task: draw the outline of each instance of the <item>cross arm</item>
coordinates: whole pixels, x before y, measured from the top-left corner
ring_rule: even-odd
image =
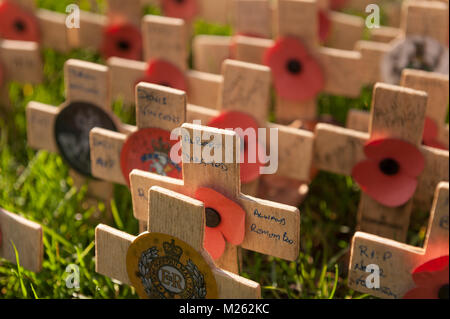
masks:
[[[339,12],[333,11],[329,11],[329,16],[331,23],[331,31],[327,41],[328,46],[339,49],[348,50],[352,50],[356,42],[362,38],[365,26],[363,18]]]
[[[58,116],[59,109],[56,107],[32,101],[28,103],[26,110],[27,126],[27,142],[30,147],[36,149],[43,149],[57,154],[58,150],[54,136],[54,125],[57,114]]]
[[[225,36],[203,35],[199,35],[194,38],[193,43],[194,61],[194,65],[195,69],[199,71],[206,72],[214,74],[220,74],[222,62],[230,56],[230,47],[232,43],[232,37]]]

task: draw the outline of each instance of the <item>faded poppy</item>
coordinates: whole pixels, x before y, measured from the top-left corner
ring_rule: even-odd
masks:
[[[38,42],[40,41],[40,34],[38,21],[29,11],[9,1],[2,1],[0,4],[0,37],[5,39],[14,40]]]
[[[165,15],[171,17],[178,18],[186,20],[191,20],[197,15],[198,11],[198,5],[197,0],[162,0],[162,7]]]
[[[352,170],[352,176],[360,186],[362,191],[383,205],[390,207],[397,207],[406,203],[414,194],[418,183],[417,178],[421,173],[425,166],[425,161],[421,152],[413,145],[407,142],[397,139],[387,138],[389,139],[378,139],[367,142],[364,148],[364,152],[367,159],[358,163]]]
[[[140,31],[134,25],[119,23],[108,26],[104,29],[103,41],[101,50],[102,54],[106,59],[113,56],[118,57],[135,60],[140,60],[142,56],[142,37]]]
[[[140,82],[145,82],[165,86],[187,92],[187,82],[184,74],[181,70],[171,63],[167,62],[163,60],[152,60],[148,63],[148,67],[145,74],[136,84]]]
[[[319,38],[322,43],[326,42],[330,34],[331,28],[331,23],[330,19],[326,10],[319,10],[318,16],[319,26]]]
[[[215,261],[221,257],[225,249],[225,241],[235,245],[240,245],[244,239],[245,233],[245,218],[246,214],[242,207],[230,199],[210,188],[198,188],[195,193],[195,198],[204,202],[205,210],[206,224],[204,238],[204,247]]]
[[[322,89],[324,85],[324,77],[320,66],[313,56],[309,54],[306,48],[301,41],[293,37],[285,37],[276,41],[273,47],[269,48],[265,53],[263,58],[264,64],[271,68],[275,88],[280,97],[294,101],[305,101],[310,100],[316,96]]]
[[[243,130],[236,132],[242,140],[240,140],[244,143],[243,150],[240,155],[241,159],[240,170],[241,183],[248,183],[256,179],[260,176],[260,168],[262,165],[259,160],[259,154],[263,151],[262,147],[258,142],[258,123],[253,117],[242,112],[232,111],[224,112],[209,121],[207,126],[222,129],[232,129],[234,130],[238,128]],[[247,129],[253,129],[255,133],[255,140],[247,138],[249,137],[243,135]],[[249,152],[256,152],[253,154]],[[242,143],[241,148],[242,150]]]
[[[425,123],[423,137],[423,144],[428,146],[445,150],[446,146],[439,142],[438,139],[439,130],[437,125],[434,120],[428,117],[425,118]]]
[[[129,184],[129,175],[133,169],[137,169],[153,173],[164,176],[181,179],[182,177],[182,167],[171,160],[170,154],[171,148],[179,142],[170,138],[170,132],[156,128],[148,128],[136,131],[128,137],[122,148],[121,155],[121,170],[125,179]]]
[[[412,275],[416,288],[409,291],[403,296],[403,299],[449,299],[449,256],[443,256],[429,261],[418,267],[413,271]]]

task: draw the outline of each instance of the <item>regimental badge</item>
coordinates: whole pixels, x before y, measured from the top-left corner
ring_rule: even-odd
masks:
[[[134,169],[138,169],[149,172],[155,173],[159,175],[182,179],[182,169],[181,165],[172,161],[170,154],[172,147],[178,143],[178,140],[170,140],[170,132],[156,128],[148,128],[139,130],[128,137],[121,151],[121,167],[124,178],[128,181],[130,172]]]
[[[137,237],[128,249],[127,258],[127,270],[130,281],[135,288],[139,296],[144,299],[212,299],[218,297],[217,286],[215,278],[209,266],[200,253],[183,241],[175,237],[159,233],[150,233],[146,232]]]

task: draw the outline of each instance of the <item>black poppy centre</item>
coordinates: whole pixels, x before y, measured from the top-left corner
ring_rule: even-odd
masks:
[[[214,209],[209,207],[208,206],[205,210],[206,220],[206,226],[212,228],[218,227],[220,225],[221,221],[221,217],[219,213]]]
[[[297,74],[301,73],[303,66],[302,68],[302,63],[298,59],[292,58],[294,59],[289,59],[286,64],[286,69],[287,67],[288,72],[294,75],[299,75]]]
[[[178,4],[183,4],[185,1],[186,0],[173,0]]]
[[[126,51],[130,50],[130,48],[131,46],[129,41],[125,40],[119,40],[117,43],[117,45],[118,49],[122,51]]]
[[[14,21],[14,28],[19,32],[24,32],[26,29],[26,25],[23,20],[18,19]]]
[[[399,172],[400,168],[400,166],[398,162],[394,159],[390,158],[387,158],[380,161],[379,166],[380,170],[386,175],[390,176],[395,175]]]
[[[444,284],[439,290],[438,295],[439,299],[444,299],[448,300],[449,298],[449,284]]]

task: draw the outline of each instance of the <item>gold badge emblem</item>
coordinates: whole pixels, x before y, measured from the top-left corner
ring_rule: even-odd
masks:
[[[146,299],[208,299],[217,298],[217,287],[215,279],[209,266],[199,252],[183,241],[175,237],[159,233],[144,233],[137,237],[128,249],[127,258],[127,270],[129,279],[140,297]]]

